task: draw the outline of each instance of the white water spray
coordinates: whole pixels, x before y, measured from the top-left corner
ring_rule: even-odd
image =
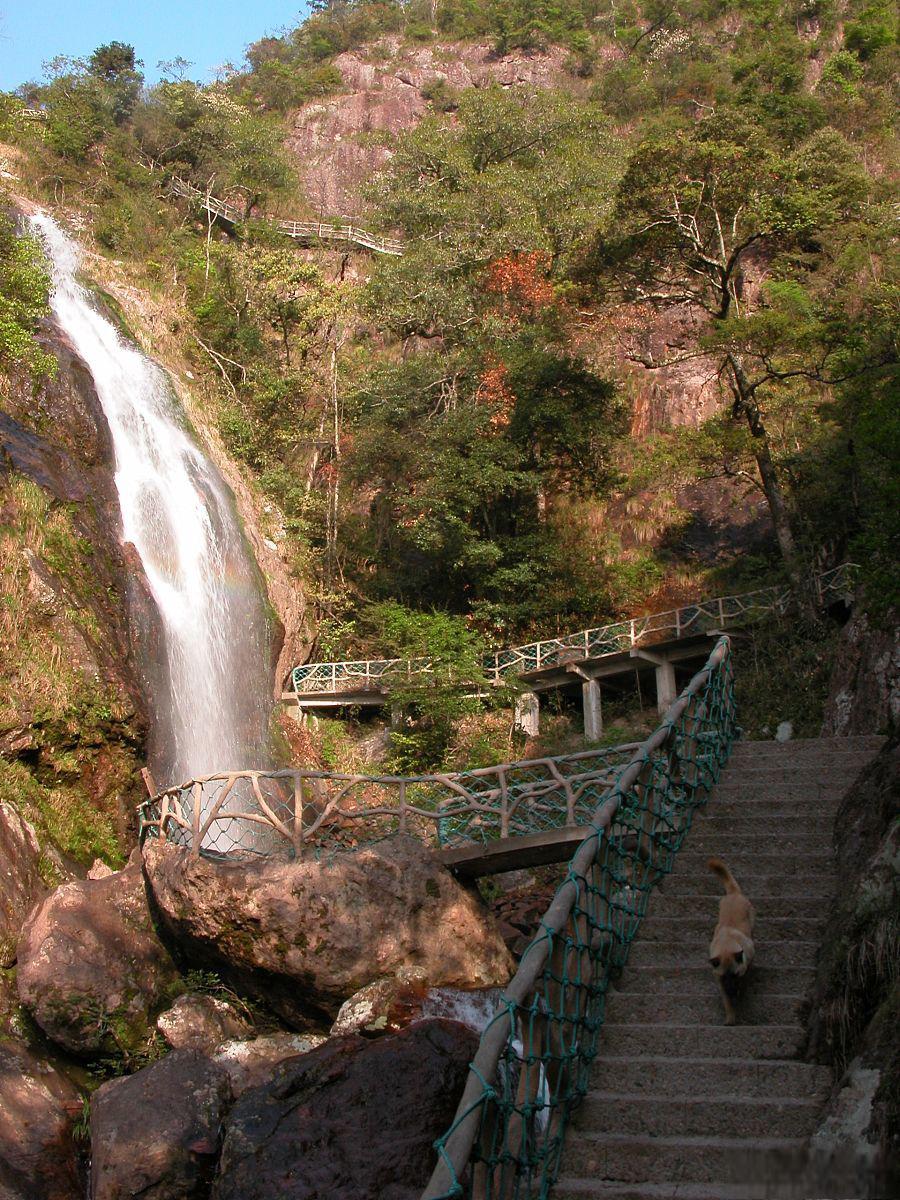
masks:
[[[88,292],[78,283],[79,248],[47,214],[30,217],[30,223],[46,245],[53,269],[52,310],[90,371],[112,435],[123,540],[136,548],[162,620],[165,637],[169,696],[154,698],[157,712],[168,728],[170,745],[161,768],[173,783],[203,774],[265,765],[268,711],[266,671],[267,631],[259,580],[239,527],[231,494],[215,469],[193,442],[165,373],[122,337],[96,309]]]

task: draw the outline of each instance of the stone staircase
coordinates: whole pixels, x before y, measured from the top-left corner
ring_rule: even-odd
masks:
[[[728,767],[705,809],[699,810],[671,875],[655,894],[618,987],[610,992],[600,1050],[592,1070],[590,1089],[570,1126],[554,1200],[753,1200],[826,1194],[802,1189],[806,1147],[831,1084],[830,1070],[798,1059],[803,1037],[800,1009],[813,979],[820,935],[836,886],[832,852],[833,821],[838,801],[884,741],[878,737],[843,738],[736,744]],[[711,853],[722,857],[756,907],[756,958],[738,1007],[740,1025],[725,1027],[720,996],[706,957],[723,887],[705,865]]]

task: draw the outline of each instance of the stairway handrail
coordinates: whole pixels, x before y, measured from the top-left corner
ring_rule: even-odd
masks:
[[[609,854],[611,832],[625,800],[638,796],[638,812],[659,770],[665,774],[670,792],[674,781],[683,791],[687,824],[681,831],[672,855],[689,827],[693,805],[703,799],[728,757],[735,728],[729,639],[723,635],[705,664],[667,711],[660,725],[641,745],[597,806],[591,823],[593,827],[573,855],[566,878],[540,922],[540,931],[525,950],[515,975],[500,998],[496,1012],[482,1034],[456,1114],[448,1131],[435,1144],[439,1159],[421,1200],[448,1200],[473,1193],[464,1186],[479,1133],[488,1118],[489,1105],[504,1103],[508,1123],[511,1113],[543,1111],[553,1107],[550,1072],[558,1063],[548,1050],[543,1060],[524,1047],[524,1037],[533,1038],[536,1015],[545,1021],[549,992],[546,983],[537,987],[549,959],[563,948],[564,956],[572,951],[565,934],[571,924],[580,935],[591,932],[584,912],[575,913],[576,901],[584,911],[588,879],[595,878],[602,854]],[[560,1112],[547,1112],[546,1137],[553,1144],[541,1168],[539,1195],[543,1198],[556,1176],[569,1108],[585,1088],[576,1084]],[[504,1146],[504,1156],[493,1165],[482,1158],[479,1167],[500,1174],[501,1185],[496,1190],[480,1178],[481,1195],[505,1195],[511,1169],[518,1183],[525,1171],[530,1184],[535,1162],[519,1163],[512,1159],[508,1141],[491,1126],[491,1138]],[[515,1102],[498,1085],[501,1057],[510,1054],[520,1062]],[[618,943],[621,966],[651,890],[639,887],[634,901],[634,918]],[[718,726],[708,731],[698,727],[711,722],[708,702],[716,673],[721,672],[722,686],[717,705]],[[581,1060],[591,1061],[601,1020],[591,1027]],[[715,745],[707,741],[704,751],[708,759],[700,773],[697,748],[706,732],[716,735]],[[549,972],[561,993],[569,963],[566,958],[561,979]],[[660,875],[671,867],[671,857],[656,866]],[[686,762],[694,773],[692,779],[681,772]],[[588,940],[593,965],[595,932]],[[647,807],[645,803],[640,832],[645,833]],[[582,985],[589,993],[595,984],[593,977]],[[536,1154],[535,1140],[521,1139]],[[583,956],[585,948],[583,936],[577,947]],[[529,1186],[522,1196],[538,1195]],[[521,1024],[522,1044],[515,1041]]]
[[[263,215],[258,219],[290,237],[301,239],[315,238],[320,241],[334,240],[358,245],[379,253],[400,256],[404,251],[404,243],[399,239],[386,238],[358,227],[346,218],[336,218],[332,221],[297,220]],[[246,219],[240,209],[191,184],[179,176],[172,176],[169,185],[171,191],[183,198],[195,201],[212,214],[223,218],[232,224],[241,223]]]
[[[678,639],[700,632],[697,626],[703,618],[722,624],[736,621],[748,614],[785,611],[793,599],[790,585],[777,584],[743,593],[704,599],[673,609],[628,619],[489,653],[482,661],[485,674],[497,686],[506,678],[527,674],[578,660],[571,653],[578,652],[581,659],[591,657],[591,651],[610,653],[638,646],[651,636],[673,632]],[[371,682],[376,689],[380,680],[394,672],[407,677],[434,674],[432,660],[428,656],[412,659],[373,659],[326,661],[302,664],[293,668],[289,676],[294,692],[299,696],[323,692],[340,693],[338,684],[345,681],[352,683]],[[819,600],[847,595],[856,564],[846,562],[814,577]]]

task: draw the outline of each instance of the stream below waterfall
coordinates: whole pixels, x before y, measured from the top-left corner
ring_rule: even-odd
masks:
[[[123,542],[135,546],[160,616],[165,639],[164,694],[150,697],[162,734],[152,767],[158,783],[167,785],[205,774],[268,765],[268,726],[271,704],[268,671],[269,630],[262,581],[239,525],[233,496],[217,470],[196,444],[165,372],[124,339],[96,305],[89,291],[78,280],[80,248],[47,214],[29,217],[31,227],[45,246],[53,270],[51,305],[55,318],[90,371],[112,436]]]

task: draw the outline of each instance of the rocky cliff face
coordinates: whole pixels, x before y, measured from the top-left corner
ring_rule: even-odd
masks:
[[[355,216],[363,211],[362,186],[390,159],[390,137],[416,126],[430,107],[422,89],[441,81],[454,91],[497,83],[504,87],[527,86],[545,88],[561,83],[567,51],[555,48],[546,53],[495,55],[488,43],[439,43],[418,47],[402,47],[399,38],[386,37],[366,50],[340,54],[334,61],[347,90],[341,95],[304,106],[298,112],[287,144],[297,157],[299,172],[309,200],[318,214]]]
[[[112,450],[91,377],[58,328],[48,321],[41,338],[60,363],[55,377],[35,387],[25,378],[14,378],[0,400],[0,561],[6,605],[0,611],[0,677],[4,686],[0,713],[0,800],[34,823],[41,841],[58,844],[68,857],[87,863],[97,854],[115,860],[124,848],[138,793],[149,717],[144,700],[149,685],[139,664],[152,661],[158,632],[154,609],[139,569],[118,542],[119,517],[112,476]],[[45,853],[39,869],[58,883],[59,869]]]

